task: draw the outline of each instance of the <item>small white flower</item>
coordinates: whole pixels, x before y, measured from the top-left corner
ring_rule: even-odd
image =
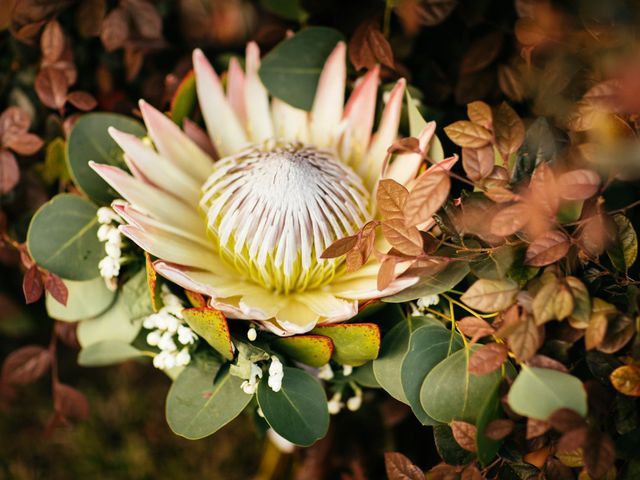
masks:
[[[241,387],[241,388],[245,394],[251,395],[255,394],[255,393],[257,389],[257,384],[252,384],[248,381],[246,380],[242,382]]]
[[[148,316],[143,320],[143,327],[147,329],[152,329],[156,327],[157,325],[155,320],[156,314],[152,314]]]
[[[164,313],[165,314],[169,314],[181,319],[182,317],[182,311],[184,307],[180,304],[175,305],[171,304],[170,305],[166,305],[161,308],[160,312]]]
[[[431,306],[436,305],[439,303],[439,296],[436,294],[432,295],[430,295],[422,297],[417,300],[417,305],[419,309],[425,309]]]
[[[177,350],[177,347],[173,339],[173,334],[170,332],[163,333],[157,347],[164,351],[173,352]]]
[[[153,330],[147,334],[146,341],[150,346],[157,346],[161,340],[162,334],[160,330]]]
[[[283,366],[278,357],[272,355],[271,362],[269,367],[269,371],[268,386],[275,392],[280,391],[284,374],[283,370]]]
[[[156,355],[153,360],[153,364],[156,368],[161,369],[168,369],[173,368],[176,364],[174,355],[168,352],[163,351]]]
[[[350,365],[343,365],[343,375],[345,376],[349,376],[351,375],[353,371],[353,367]]]
[[[250,341],[255,341],[257,337],[257,332],[255,328],[253,327],[251,327],[247,332],[247,337],[249,340]]]
[[[108,233],[107,238],[107,242],[118,246],[122,246],[123,242],[122,236],[120,232],[117,228],[112,228]]]
[[[328,363],[319,368],[317,375],[319,379],[328,381],[333,379],[334,377],[334,373],[329,363]]]
[[[97,214],[98,222],[101,224],[108,224],[114,222],[121,223],[122,221],[119,215],[112,209],[108,207],[102,207],[98,209]]]
[[[189,352],[187,348],[183,348],[175,357],[176,363],[179,366],[184,366],[188,365],[191,359],[190,353]]]
[[[105,251],[108,257],[112,258],[116,260],[120,259],[121,255],[121,250],[120,246],[110,242],[105,243]]]
[[[338,414],[343,407],[344,405],[341,401],[342,395],[340,392],[336,392],[328,402],[328,410],[331,415],[335,415]]]
[[[99,267],[100,273],[102,277],[107,278],[118,277],[120,269],[120,264],[118,260],[107,256],[102,259],[99,263]]]
[[[362,403],[362,395],[361,390],[360,392],[356,392],[356,395],[348,399],[346,405],[349,411],[356,411],[361,407]]]
[[[249,375],[249,379],[244,381],[241,385],[241,389],[247,394],[253,394],[256,392],[258,384],[258,379],[262,378],[263,374],[262,370],[256,363],[251,363],[250,371]]]
[[[165,327],[166,331],[172,333],[172,334],[176,333],[181,324],[180,320],[173,316],[169,315],[166,318],[166,323]]]
[[[116,228],[112,226],[107,224],[104,224],[99,227],[97,234],[97,237],[101,243],[102,242],[108,241],[110,235],[112,231],[116,231],[117,234],[117,230]]]
[[[178,336],[178,340],[181,344],[185,345],[194,343],[197,339],[197,335],[188,327],[184,325],[179,325],[177,332]]]
[[[267,432],[267,435],[269,439],[281,452],[289,454],[295,450],[295,445],[281,436],[270,427]]]

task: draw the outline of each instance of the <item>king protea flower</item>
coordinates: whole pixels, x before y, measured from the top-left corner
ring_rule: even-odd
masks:
[[[386,168],[387,148],[396,141],[406,81],[400,79],[392,89],[376,132],[372,135],[379,78],[379,68],[374,68],[358,81],[345,107],[344,102],[346,76],[345,43],[338,44],[324,65],[311,112],[301,111],[276,98],[270,99],[258,76],[260,57],[257,45],[250,43],[247,48],[245,72],[234,59],[229,66],[226,92],[217,74],[199,49],[193,55],[197,92],[203,117],[220,159],[215,162],[167,117],[142,100],[140,106],[154,149],[134,136],[110,128],[110,134],[123,149],[131,174],[113,166],[91,163],[92,168],[124,198],[113,206],[128,224],[120,227],[122,233],[158,260],[153,263],[158,273],[181,287],[208,296],[210,306],[223,311],[228,317],[255,320],[279,335],[309,332],[315,325],[345,321],[357,314],[361,302],[392,294],[414,283],[416,278],[399,278],[382,291],[377,289],[376,278],[380,263],[373,257],[356,272],[348,272],[343,259],[320,259],[323,251],[338,239],[351,235],[375,216],[374,192],[382,171],[404,185],[415,178],[423,158],[419,154],[407,154]],[[420,138],[423,149],[431,138],[434,126],[430,123]]]

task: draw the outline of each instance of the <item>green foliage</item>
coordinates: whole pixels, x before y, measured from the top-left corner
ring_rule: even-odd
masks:
[[[64,283],[68,290],[68,300],[66,306],[62,305],[49,294],[46,297],[46,306],[48,315],[52,318],[59,320],[71,322],[92,318],[99,315],[112,305],[116,296],[116,292],[108,289],[102,277],[98,277],[94,279],[86,281],[76,281],[66,280]]]
[[[103,247],[97,239],[98,224],[96,214],[97,208],[94,204],[75,195],[67,194],[60,194],[44,205],[38,210],[32,219],[27,236],[27,244],[31,255],[38,264],[64,279],[82,281],[94,279],[99,276],[98,263],[103,255]]]
[[[208,308],[193,308],[183,310],[183,317],[190,327],[221,355],[228,360],[233,359],[234,353],[234,348],[229,331],[227,322],[223,314],[219,311]]]
[[[130,344],[119,340],[103,340],[89,345],[81,350],[78,355],[78,364],[87,367],[96,367],[110,365],[120,363],[124,361],[143,356],[145,354]]]
[[[468,263],[455,261],[451,263],[441,271],[435,274],[422,276],[418,282],[412,286],[394,295],[384,298],[383,301],[393,303],[401,303],[413,300],[422,297],[442,293],[450,290],[463,280],[470,271]]]
[[[197,102],[195,78],[193,71],[190,71],[182,80],[177,90],[172,99],[170,112],[172,120],[178,125],[182,126],[184,119],[189,117],[196,106]]]
[[[380,332],[378,326],[374,324],[359,324],[350,323],[346,324],[330,325],[315,328],[312,333],[328,337],[332,340],[334,348],[332,356],[333,360],[340,364],[354,366],[360,366],[377,357],[380,347]]]
[[[118,340],[126,343],[130,343],[135,339],[139,332],[141,327],[141,322],[132,319],[130,308],[123,294],[119,294],[113,306],[108,309],[99,316],[81,321],[78,326],[77,333],[78,341],[82,347],[86,347],[104,340]]]
[[[277,339],[273,344],[277,350],[294,359],[302,363],[315,367],[321,367],[329,362],[334,349],[332,340],[328,337],[320,335],[298,335]]]

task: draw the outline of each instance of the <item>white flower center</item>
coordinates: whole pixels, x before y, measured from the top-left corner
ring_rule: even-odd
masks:
[[[369,194],[358,176],[331,153],[300,144],[268,141],[261,145],[254,146],[236,155],[225,158],[216,163],[214,172],[204,185],[200,206],[206,215],[208,228],[223,259],[255,282],[279,292],[302,291],[323,285],[331,281],[342,264],[342,260],[325,260],[319,258],[322,252],[336,240],[352,234],[369,219]]]

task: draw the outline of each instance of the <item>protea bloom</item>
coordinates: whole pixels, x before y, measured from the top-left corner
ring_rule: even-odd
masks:
[[[311,113],[299,110],[275,98],[270,99],[257,74],[260,60],[258,47],[252,42],[247,48],[245,73],[236,60],[230,63],[226,92],[218,76],[201,51],[196,50],[193,55],[197,92],[205,123],[221,160],[215,162],[196,145],[169,118],[142,101],[140,107],[155,150],[133,136],[113,129],[109,132],[123,150],[132,175],[114,167],[92,163],[92,168],[126,199],[113,205],[128,224],[120,227],[123,234],[159,260],[154,263],[157,272],[174,283],[209,297],[210,304],[230,317],[260,321],[263,326],[280,335],[308,332],[317,324],[346,321],[358,312],[359,302],[388,295],[414,283],[414,278],[399,278],[383,291],[377,290],[378,261],[373,257],[357,272],[347,272],[343,259],[320,259],[321,253],[338,239],[352,234],[375,216],[374,191],[383,170],[388,147],[396,140],[405,86],[402,79],[395,84],[383,112],[377,132],[372,136],[379,75],[376,67],[358,81],[345,107],[344,102],[346,75],[345,44],[339,43],[324,65]],[[388,175],[404,184],[414,179],[423,158],[417,154],[409,154],[386,169]],[[431,124],[421,137],[424,148],[434,130]]]

